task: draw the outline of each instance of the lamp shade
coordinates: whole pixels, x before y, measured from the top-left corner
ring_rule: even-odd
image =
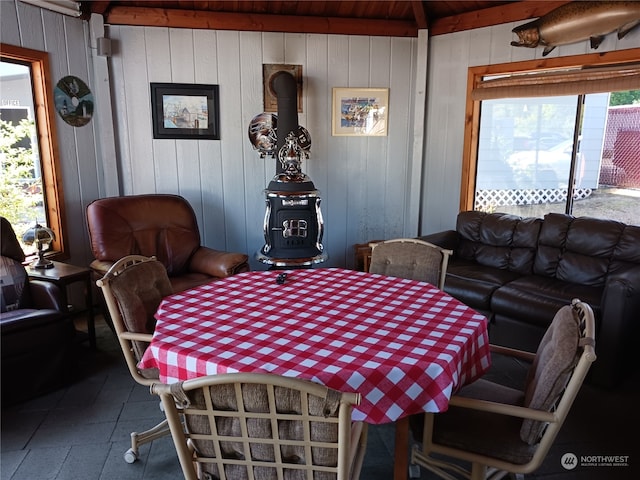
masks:
[[[39,269],[44,268],[51,268],[54,266],[52,262],[44,257],[43,250],[51,244],[55,239],[55,233],[49,228],[36,223],[33,227],[23,233],[22,240],[27,246],[35,245],[38,251],[38,259],[31,263],[31,267]]]
[[[22,237],[22,241],[27,245],[34,245],[38,246],[40,244],[44,245],[48,245],[54,241],[55,241],[55,233],[49,228],[36,223],[33,227],[25,231]]]

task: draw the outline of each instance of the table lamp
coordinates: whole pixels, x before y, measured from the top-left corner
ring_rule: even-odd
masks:
[[[38,258],[30,264],[31,267],[37,269],[42,269],[53,268],[54,263],[44,257],[44,250],[49,248],[49,246],[55,239],[55,233],[49,228],[36,223],[32,228],[30,228],[23,234],[22,239],[25,244],[29,246],[35,244],[38,251]]]

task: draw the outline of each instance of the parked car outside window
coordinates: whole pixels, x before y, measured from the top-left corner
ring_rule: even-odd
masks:
[[[567,188],[568,184],[573,146],[573,140],[566,140],[546,150],[526,150],[513,153],[507,158],[507,163],[511,169],[518,188],[525,189],[541,188],[548,189]],[[577,171],[576,184],[579,185],[580,175],[584,168],[585,159],[583,154],[579,151],[577,157]]]

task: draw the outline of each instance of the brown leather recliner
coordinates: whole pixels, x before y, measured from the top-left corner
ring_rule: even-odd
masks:
[[[59,287],[50,282],[29,278],[26,270],[22,263],[25,257],[11,224],[6,218],[0,217],[1,248],[0,263],[0,301],[1,401],[3,405],[13,404],[50,391],[66,384],[72,379],[75,372],[74,348],[75,330]]]
[[[162,194],[146,194],[98,199],[87,206],[87,218],[92,252],[95,259],[90,265],[96,279],[102,278],[114,262],[125,256],[135,254],[147,256],[154,256],[166,267],[174,292],[180,291],[249,270],[248,257],[245,253],[225,252],[202,246],[198,227],[194,211],[186,199],[178,195]]]

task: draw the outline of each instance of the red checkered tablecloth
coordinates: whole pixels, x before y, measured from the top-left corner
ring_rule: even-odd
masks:
[[[353,419],[375,424],[392,422],[404,416],[425,411],[438,412],[447,410],[449,397],[461,386],[474,380],[490,367],[490,358],[486,318],[428,283],[336,268],[288,270],[285,284],[277,284],[276,279],[280,271],[254,271],[240,274],[166,297],[158,309],[154,337],[140,364],[141,368],[159,367],[161,382],[170,383],[205,375],[233,372],[266,372],[312,380],[337,390],[359,392],[363,402],[354,410]]]

